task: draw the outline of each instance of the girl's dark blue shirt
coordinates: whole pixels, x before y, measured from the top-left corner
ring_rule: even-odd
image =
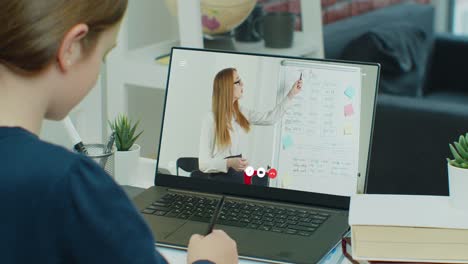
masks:
[[[73,153],[61,147],[46,143],[24,129],[0,127],[0,263],[158,263],[167,263],[155,249],[153,237],[148,227],[122,189],[93,161],[82,155]],[[196,263],[211,263],[200,260]]]

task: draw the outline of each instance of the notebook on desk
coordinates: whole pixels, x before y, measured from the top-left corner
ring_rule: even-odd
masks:
[[[186,248],[191,234],[204,233],[221,197],[226,197],[214,229],[222,229],[236,240],[240,257],[273,262],[316,263],[334,247],[348,229],[348,212],[350,196],[365,189],[376,96],[380,69],[378,64],[298,58],[181,48],[174,48],[171,55],[158,156],[158,167],[155,173],[155,185],[133,200],[148,223],[159,245],[176,248]],[[225,158],[242,154],[242,158]],[[302,87],[296,86],[301,80]]]

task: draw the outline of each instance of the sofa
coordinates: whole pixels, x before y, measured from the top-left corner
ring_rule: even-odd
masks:
[[[468,132],[468,42],[466,38],[443,34],[434,33],[434,21],[435,11],[433,5],[409,4],[401,4],[370,12],[362,15],[343,20],[324,26],[325,57],[331,59],[347,59],[378,62],[382,65],[381,83],[378,93],[367,185],[367,193],[430,195],[448,195],[447,158],[450,152],[448,144],[458,139],[459,135]],[[406,62],[397,61],[396,72],[387,57],[378,57],[380,51],[374,52],[384,45],[387,53],[402,50],[406,52],[410,49],[390,47],[380,38],[379,32],[387,34],[392,24],[405,22],[410,30],[405,33],[397,31],[398,43],[414,38],[411,32],[416,32],[417,38],[424,40],[416,48],[419,58],[413,60],[413,65],[408,68]],[[380,41],[380,47],[369,47]],[[399,60],[399,56],[394,56],[393,59]]]

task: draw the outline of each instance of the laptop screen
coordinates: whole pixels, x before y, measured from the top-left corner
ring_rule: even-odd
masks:
[[[256,186],[344,196],[363,191],[366,175],[374,111],[374,103],[379,71],[379,65],[262,55],[231,53],[226,52],[175,48],[172,53],[158,160],[158,170],[175,177],[187,177],[222,183],[226,186],[233,185]]]

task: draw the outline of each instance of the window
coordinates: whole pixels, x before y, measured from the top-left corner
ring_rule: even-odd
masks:
[[[454,34],[459,35],[468,35],[468,0],[454,0],[452,6],[453,19],[452,30]]]

